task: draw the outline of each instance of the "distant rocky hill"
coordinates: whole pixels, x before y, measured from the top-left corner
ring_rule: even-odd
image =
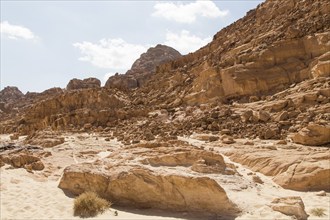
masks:
[[[89,78],[81,80],[76,78],[71,80],[70,81],[67,86],[66,89],[69,90],[83,89],[90,88],[100,88],[101,84],[101,81],[99,79],[93,78]]]
[[[174,60],[182,56],[181,54],[173,48],[163,45],[158,44],[156,47],[152,47],[148,49],[145,53],[141,54],[140,58],[135,61],[132,66],[130,70],[129,70],[124,74],[112,76],[108,79],[105,85],[106,88],[112,88],[125,89],[123,90],[130,89],[140,87],[148,80],[150,76],[156,72],[156,68],[161,64]]]
[[[7,101],[18,99],[23,97],[25,95],[16,87],[7,86],[7,87],[0,91],[0,102],[9,102]]]
[[[0,91],[0,116],[2,112],[4,112],[8,113],[9,111],[9,110],[13,104],[14,103],[19,101],[20,99],[24,97],[24,95],[17,87],[13,87],[8,86],[6,87]]]

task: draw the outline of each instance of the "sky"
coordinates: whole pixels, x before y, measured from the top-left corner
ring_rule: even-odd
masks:
[[[217,1],[206,0],[198,1],[131,1],[116,1],[110,0],[96,1],[89,0],[57,1],[0,0],[1,12],[0,26],[1,34],[1,68],[0,89],[9,86],[16,86],[24,93],[29,92],[40,92],[53,87],[65,88],[70,79],[76,78],[81,79],[92,77],[98,78],[104,84],[108,77],[117,73],[125,73],[139,56],[149,48],[161,44],[171,46],[182,54],[193,52],[210,42],[215,34],[222,29],[240,18],[263,1],[253,0],[238,1],[232,0],[225,1],[221,0]]]

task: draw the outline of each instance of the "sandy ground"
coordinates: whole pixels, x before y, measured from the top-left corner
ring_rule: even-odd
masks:
[[[57,187],[64,168],[71,164],[86,161],[90,161],[107,156],[113,150],[121,147],[121,144],[113,140],[109,142],[104,141],[104,138],[96,138],[95,136],[86,134],[66,135],[66,143],[47,149],[53,154],[44,161],[46,169],[42,171],[38,171],[33,174],[29,173],[24,169],[12,169],[7,165],[1,168],[0,173],[1,180],[0,187],[1,210],[0,215],[1,219],[80,219],[73,216],[73,198],[64,194],[62,190]],[[285,190],[273,182],[270,178],[259,173],[256,174],[264,181],[264,184],[257,184],[253,182],[248,174],[252,171],[239,164],[233,162],[224,156],[226,162],[236,164],[238,172],[242,175],[241,182],[237,183],[229,178],[227,181],[222,181],[221,185],[225,190],[229,198],[243,210],[242,216],[235,218],[239,220],[258,219],[262,220],[281,219],[292,219],[292,218],[272,210],[269,205],[274,198],[289,196],[299,196],[303,199],[307,213],[310,214],[310,210],[314,208],[324,208],[326,215],[322,217],[310,216],[309,219],[330,219],[330,195],[321,197],[315,195],[315,192],[298,192],[290,190]],[[92,219],[189,219],[205,219],[187,213],[173,213],[157,210],[148,210],[126,209],[114,207]],[[204,142],[189,138],[181,138],[184,140],[189,141],[192,145],[208,147]],[[0,141],[8,141],[8,136],[4,135],[0,135]],[[81,154],[82,151],[92,152],[93,156],[87,154]],[[118,216],[114,216],[114,211],[118,211]]]

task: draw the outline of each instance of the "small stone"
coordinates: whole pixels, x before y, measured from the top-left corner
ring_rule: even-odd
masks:
[[[247,141],[242,144],[244,145],[253,145],[255,144],[251,141]]]
[[[282,145],[286,145],[288,143],[284,140],[281,140],[277,142],[277,144]]]
[[[276,131],[273,129],[268,128],[264,131],[263,136],[264,139],[269,139],[273,138],[276,134]]]
[[[19,138],[19,134],[16,133],[10,136],[10,140],[18,140]]]
[[[227,144],[231,144],[235,143],[235,141],[231,136],[227,136],[227,135],[222,138],[222,143]]]
[[[45,166],[44,165],[41,161],[38,161],[31,164],[33,170],[43,170]]]
[[[271,117],[269,113],[265,111],[259,111],[257,114],[257,116],[258,120],[263,122],[267,122]]]
[[[326,192],[322,190],[323,191],[320,191],[314,194],[317,196],[326,196]]]
[[[132,142],[132,144],[136,144],[140,142],[141,141],[137,139],[133,139]]]
[[[92,128],[92,124],[90,123],[86,123],[86,125],[85,123],[83,128],[86,130],[88,130]]]
[[[220,135],[227,135],[231,133],[232,132],[228,129],[222,129],[220,133],[222,134]]]
[[[260,184],[263,184],[264,183],[259,176],[255,175],[253,175],[252,178],[253,182]]]
[[[217,136],[209,136],[209,142],[213,142],[219,140],[219,137]]]

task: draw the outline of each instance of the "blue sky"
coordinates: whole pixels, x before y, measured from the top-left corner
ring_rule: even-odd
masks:
[[[263,1],[180,1],[50,1],[7,1],[1,0],[1,90],[6,86],[17,86],[22,92],[33,91],[39,92],[52,87],[60,87],[64,88],[70,79],[77,78],[97,77],[104,83],[107,78],[117,72],[124,73],[140,55],[150,47],[159,44],[165,44],[173,47],[183,54],[192,52],[208,43],[216,32],[240,18]]]

